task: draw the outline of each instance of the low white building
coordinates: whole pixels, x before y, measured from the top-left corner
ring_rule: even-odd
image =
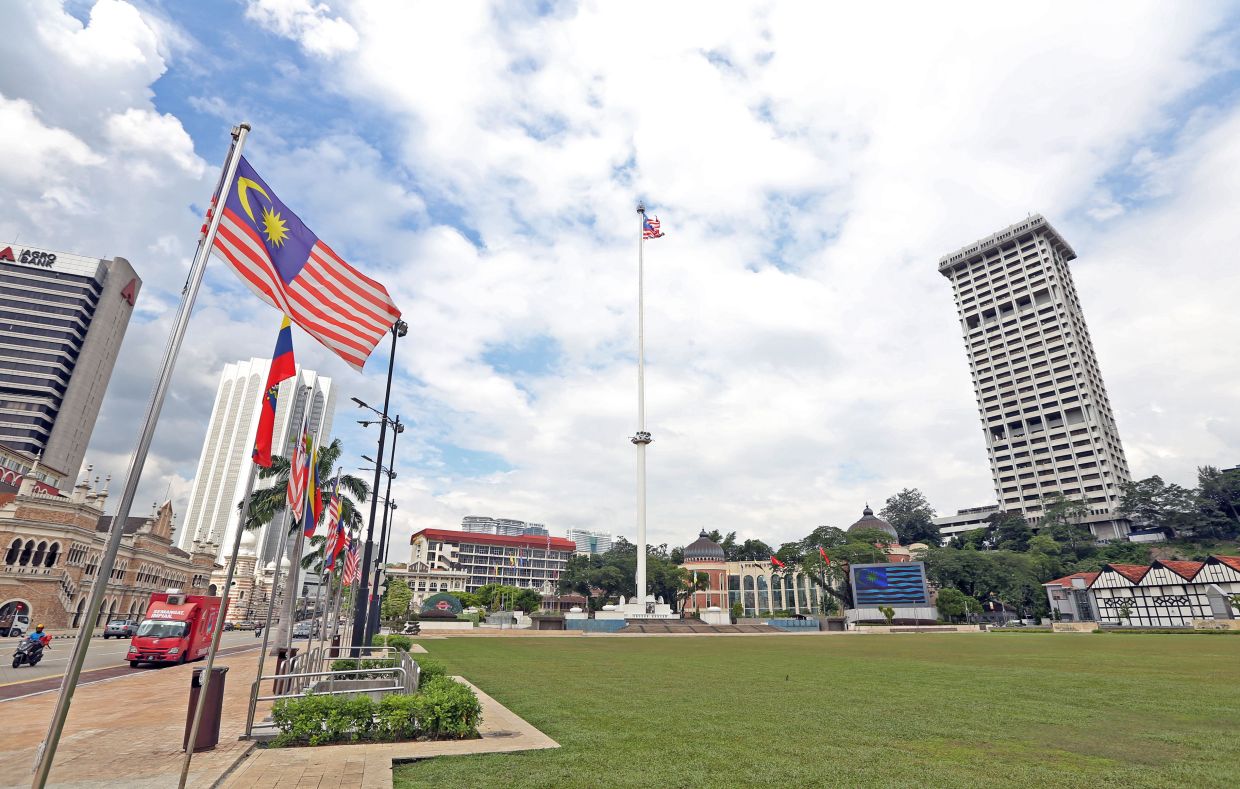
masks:
[[[989,505],[958,510],[957,514],[952,516],[943,516],[935,518],[931,521],[939,528],[942,544],[946,545],[950,539],[976,529],[988,527],[990,517],[1000,512],[998,504]]]
[[[1193,620],[1233,619],[1237,613],[1225,601],[1228,596],[1240,594],[1240,556],[1210,556],[1204,561],[1155,560],[1151,565],[1107,564],[1098,573],[1079,573],[1044,584],[1051,607],[1064,621],[1085,621],[1089,619],[1105,624],[1140,627],[1180,627],[1193,625]]]

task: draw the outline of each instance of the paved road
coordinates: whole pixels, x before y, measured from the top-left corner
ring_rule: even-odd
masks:
[[[0,698],[13,698],[12,683],[25,683],[32,680],[61,676],[65,671],[72,649],[73,641],[68,639],[53,640],[51,649],[45,653],[44,659],[36,667],[24,666],[14,670],[11,666],[11,656],[18,639],[0,639]],[[125,658],[129,647],[129,639],[104,639],[97,637],[92,640],[82,671],[106,668],[124,667],[125,672],[131,671]],[[255,639],[253,631],[224,632],[221,642],[221,648],[245,645],[261,645],[261,639]],[[143,666],[135,671],[152,670]]]

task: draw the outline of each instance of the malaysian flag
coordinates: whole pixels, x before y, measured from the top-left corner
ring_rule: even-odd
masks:
[[[341,501],[339,493],[339,473],[336,478],[332,484],[332,492],[323,517],[323,522],[326,534],[326,542],[324,548],[327,570],[334,570],[336,558],[343,549],[346,538],[341,517]]]
[[[242,156],[233,183],[229,185],[214,246],[256,296],[288,315],[293,322],[360,372],[372,349],[402,315],[384,287],[345,262],[299,220]]]
[[[656,217],[644,217],[643,222],[642,235],[643,239],[652,239],[664,236],[660,229],[660,220]]]
[[[343,585],[348,586],[352,585],[358,576],[359,563],[356,540],[350,540],[350,543],[344,564],[342,580]]]

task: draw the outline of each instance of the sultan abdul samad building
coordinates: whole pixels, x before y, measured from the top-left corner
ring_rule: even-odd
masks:
[[[31,614],[31,624],[44,623],[50,630],[78,627],[92,586],[98,582],[97,570],[113,519],[103,514],[108,493],[85,479],[68,495],[37,489],[34,477],[28,473],[17,492],[0,493],[0,550],[4,550],[0,586],[0,620],[16,612]],[[96,626],[101,626],[111,617],[137,618],[144,613],[151,593],[177,587],[190,594],[205,594],[215,565],[215,545],[195,543],[189,553],[172,545],[173,515],[170,502],[145,517],[130,516],[124,525],[124,534]]]

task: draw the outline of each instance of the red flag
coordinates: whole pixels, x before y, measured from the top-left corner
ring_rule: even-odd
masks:
[[[771,559],[772,565],[782,568],[786,568],[786,565],[776,557],[772,554]]]
[[[818,550],[824,562],[829,565],[830,561],[829,557],[823,548],[819,546]]]
[[[286,315],[283,321],[278,336],[261,404],[260,420],[252,453],[253,462],[264,468],[270,468],[273,436],[279,386],[280,382],[293,377],[296,373],[296,368],[291,337],[290,322]]]

